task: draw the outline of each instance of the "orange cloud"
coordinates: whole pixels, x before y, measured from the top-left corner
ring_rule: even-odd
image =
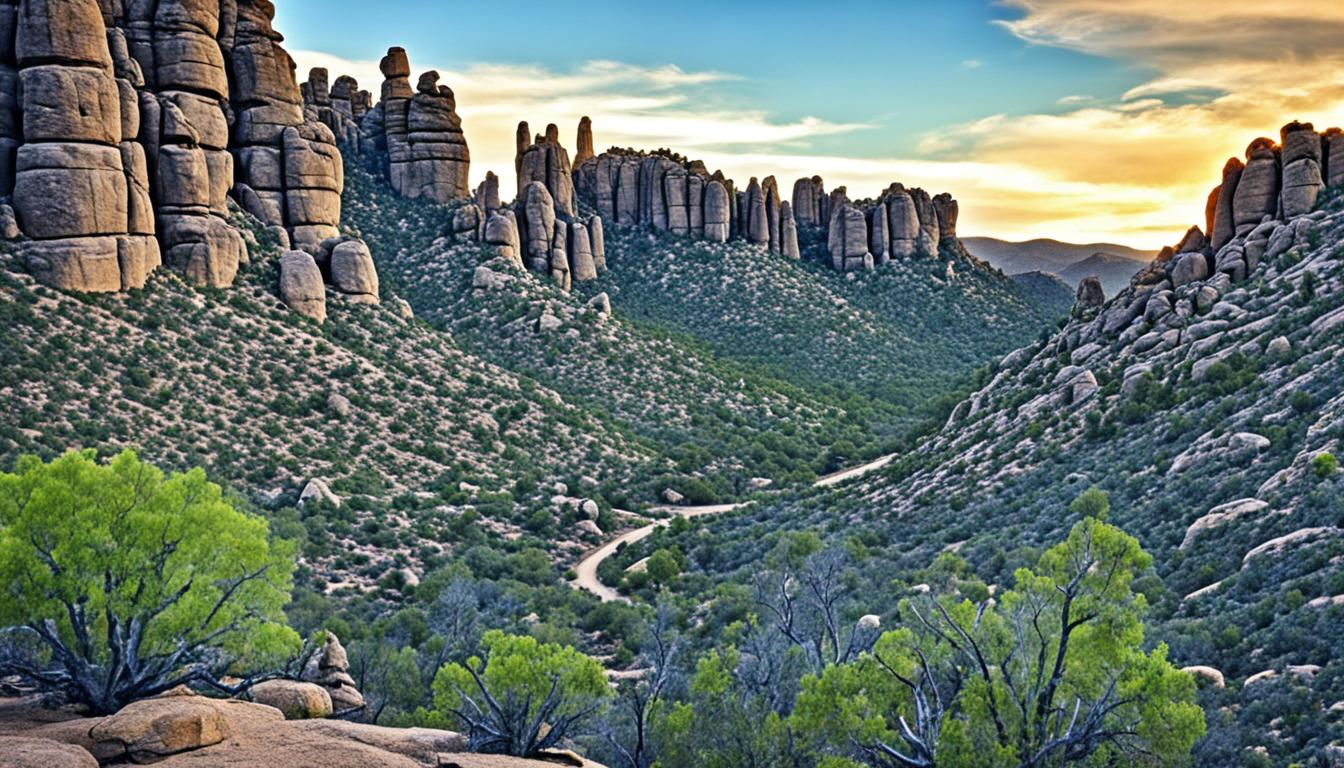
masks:
[[[1113,240],[1154,249],[1177,239],[1189,225],[1202,222],[1205,199],[1228,156],[1240,154],[1251,140],[1295,119],[1314,121],[1319,129],[1344,122],[1344,3],[1286,0],[1270,4],[1240,0],[1002,0],[1022,15],[1001,25],[1028,44],[1059,47],[1131,63],[1153,74],[1116,101],[1075,94],[1060,99],[1055,113],[991,116],[929,132],[917,145],[917,157],[863,158],[805,153],[808,139],[872,127],[811,117],[789,122],[775,122],[764,112],[721,107],[706,91],[733,75],[714,72],[688,72],[676,67],[643,68],[615,62],[591,62],[567,74],[532,66],[477,65],[459,72],[439,69],[455,90],[472,150],[475,179],[490,169],[500,176],[504,194],[512,193],[514,126],[524,118],[538,131],[555,121],[569,144],[580,115],[593,117],[597,146],[671,147],[743,181],[775,174],[787,191],[795,178],[821,173],[830,186],[847,185],[854,197],[872,196],[893,180],[955,194],[962,202],[962,232],[1013,238],[1048,237],[1077,241]],[[354,75],[375,92],[381,79],[375,62],[348,62],[317,52],[297,51],[302,73],[312,65]]]

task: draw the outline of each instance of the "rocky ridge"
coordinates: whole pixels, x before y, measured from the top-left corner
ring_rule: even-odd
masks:
[[[1319,715],[1341,698],[1338,624],[1344,589],[1344,538],[1338,512],[1342,479],[1335,458],[1344,447],[1344,181],[1329,171],[1338,133],[1290,123],[1277,141],[1254,141],[1239,178],[1233,162],[1211,205],[1213,241],[1198,227],[1137,274],[1127,288],[1109,302],[1094,279],[1081,283],[1073,313],[1059,333],[1003,358],[986,384],[957,406],[940,432],[892,464],[884,478],[863,481],[842,493],[785,503],[748,519],[716,521],[717,543],[753,541],[766,534],[758,521],[769,520],[770,529],[833,525],[841,514],[847,535],[885,535],[896,554],[872,566],[874,580],[897,578],[906,562],[926,564],[945,551],[955,551],[987,585],[1011,576],[1015,548],[1044,546],[1072,523],[1069,501],[1093,485],[1111,493],[1111,520],[1136,534],[1156,558],[1156,577],[1144,593],[1153,609],[1152,639],[1169,644],[1172,659],[1210,682],[1203,694],[1212,732],[1195,757],[1198,764],[1238,764],[1242,750],[1256,750],[1279,765],[1327,758],[1344,740],[1340,722]],[[739,543],[727,560],[743,565],[759,555],[749,543]]]
[[[105,292],[137,288],[164,262],[198,285],[228,287],[247,256],[241,232],[228,221],[229,207],[237,205],[276,229],[283,241],[313,252],[339,232],[343,168],[333,132],[322,121],[307,119],[292,62],[272,24],[275,8],[269,0],[166,1],[128,4],[90,0],[10,0],[0,5],[0,178],[0,194],[11,199],[27,265],[43,282],[72,291]]]
[[[753,179],[741,190],[719,170],[711,174],[701,161],[691,161],[668,151],[648,152],[614,148],[575,167],[574,176],[580,196],[591,203],[605,220],[624,225],[637,225],[720,243],[738,237],[790,259],[800,259],[799,226],[825,230],[832,267],[843,272],[874,269],[895,259],[938,255],[941,242],[955,243],[956,253],[965,254],[955,236],[959,206],[949,194],[930,198],[926,192],[894,183],[876,200],[851,202],[844,186],[827,194],[820,176],[795,181],[791,202],[783,200],[776,178]],[[579,133],[591,142],[590,121]]]

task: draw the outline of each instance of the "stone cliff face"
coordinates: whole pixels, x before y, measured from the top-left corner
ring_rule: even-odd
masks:
[[[283,239],[312,249],[338,233],[343,172],[331,129],[305,117],[292,63],[272,25],[274,6],[267,0],[162,0],[156,3],[109,0],[9,0],[0,4],[0,192],[10,196],[19,227],[28,238],[19,248],[34,274],[56,287],[85,291],[113,291],[142,287],[149,274],[164,261],[197,285],[228,286],[247,254],[241,235],[227,220],[229,199],[284,233]]]
[[[840,271],[867,270],[896,258],[938,254],[941,240],[956,241],[957,203],[949,194],[932,198],[921,190],[894,184],[877,200],[851,204],[843,187],[828,195],[820,176],[795,181],[791,201],[783,201],[776,178],[751,179],[743,190],[720,172],[710,174],[703,163],[663,151],[653,153],[617,148],[575,164],[574,183],[580,197],[592,204],[604,219],[624,225],[639,225],[721,243],[736,238],[760,245],[787,258],[799,259],[799,226],[825,229],[833,267]],[[586,117],[579,127],[580,143],[592,144],[592,123]]]

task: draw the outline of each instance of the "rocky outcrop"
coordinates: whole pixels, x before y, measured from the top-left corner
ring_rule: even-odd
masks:
[[[518,171],[517,190],[524,190],[531,182],[540,182],[546,187],[552,199],[557,213],[563,216],[572,216],[576,213],[571,165],[568,153],[560,143],[558,127],[551,123],[543,135],[538,135],[524,146],[520,145],[516,163]],[[528,125],[522,122],[519,126],[520,134]]]
[[[1227,244],[1236,234],[1235,218],[1233,206],[1237,187],[1245,167],[1240,158],[1230,158],[1223,169],[1221,185],[1213,191],[1216,198],[1212,220],[1205,223],[1210,234],[1212,247],[1216,250]]]
[[[319,323],[324,323],[327,316],[326,307],[326,291],[321,271],[311,254],[303,251],[289,251],[282,255],[280,262],[280,278],[279,289],[282,300],[294,311]]]
[[[335,714],[346,713],[361,709],[365,706],[365,699],[355,686],[355,682],[348,674],[349,663],[346,651],[335,635],[328,632],[323,646],[309,660],[301,676],[302,681],[315,684],[323,688],[329,697]]]
[[[1281,204],[1282,216],[1289,220],[1308,214],[1315,210],[1317,200],[1324,187],[1324,179],[1322,171],[1322,137],[1316,133],[1312,124],[1293,122],[1283,127],[1281,134],[1282,181]]]
[[[829,199],[824,189],[823,179],[819,176],[814,176],[809,179],[798,179],[793,186],[792,206],[797,222],[815,227],[828,226],[830,218]]]
[[[1271,139],[1262,138],[1254,141],[1246,151],[1246,165],[1238,184],[1233,200],[1233,216],[1236,235],[1245,235],[1257,226],[1267,217],[1272,217],[1278,209],[1280,186],[1279,156]]]
[[[440,73],[430,70],[420,75],[414,88],[410,84],[411,69],[405,49],[392,46],[379,64],[384,78],[377,106],[370,106],[371,95],[359,90],[353,78],[339,77],[335,87],[325,93],[325,72],[316,69],[303,90],[306,107],[316,120],[330,127],[347,151],[359,153],[370,166],[383,171],[396,193],[411,199],[425,199],[442,204],[470,197],[469,175],[470,155],[451,87],[440,84]]]
[[[321,122],[306,123],[292,62],[271,25],[275,9],[268,0],[162,0],[157,3],[101,3],[94,0],[39,0],[4,4],[9,19],[0,29],[0,175],[0,194],[12,194],[18,224],[29,239],[21,248],[32,271],[48,284],[77,291],[111,291],[142,287],[152,271],[164,261],[197,284],[221,287],[231,284],[247,253],[241,234],[227,221],[230,198],[269,225],[286,230],[280,239],[312,248],[338,231],[342,180],[334,136]]]
[[[848,272],[874,269],[874,259],[868,248],[867,220],[863,212],[857,207],[847,202],[843,202],[833,208],[829,231],[828,247],[831,255],[832,265],[837,271]]]
[[[576,152],[573,163],[576,167],[595,157],[591,118],[584,116],[580,121],[577,131],[576,146]]]
[[[254,702],[272,707],[280,711],[287,720],[297,720],[318,719],[328,717],[333,714],[333,704],[327,689],[314,683],[288,680],[269,680],[257,684],[250,689],[249,696]]]

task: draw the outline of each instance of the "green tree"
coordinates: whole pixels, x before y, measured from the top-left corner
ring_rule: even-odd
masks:
[[[671,584],[681,573],[682,569],[675,554],[665,549],[659,549],[652,554],[647,562],[647,572],[651,580],[657,585],[664,586]]]
[[[236,667],[257,668],[297,649],[300,637],[284,624],[282,609],[289,599],[293,569],[293,545],[270,538],[266,521],[233,509],[200,469],[166,475],[126,450],[106,464],[97,463],[92,452],[70,452],[46,465],[32,456],[19,459],[14,474],[0,474],[0,581],[11,586],[0,594],[0,622],[9,637],[36,637],[43,653],[27,658],[11,658],[0,665],[0,675],[18,674],[105,714],[184,683],[238,691],[254,681],[224,687],[219,678]]]
[[[1108,518],[1110,510],[1110,503],[1109,494],[1100,488],[1093,487],[1079,495],[1069,506],[1070,513],[1081,518],[1094,518],[1104,523]]]
[[[1130,589],[1135,576],[1150,567],[1151,559],[1133,538],[1091,516],[1076,525],[1065,542],[1045,552],[1034,570],[1019,569],[1014,588],[1004,593],[997,604],[926,600],[901,605],[911,625],[885,634],[870,654],[805,679],[793,716],[796,727],[828,752],[881,768],[998,768],[1090,765],[1172,766],[1187,763],[1193,745],[1206,731],[1193,679],[1168,663],[1165,646],[1143,651],[1145,600]]]
[[[490,631],[482,639],[484,658],[472,657],[463,664],[451,663],[439,669],[432,684],[437,713],[468,730],[471,751],[527,757],[555,746],[586,724],[601,708],[610,693],[601,664],[570,647],[540,643],[532,637],[508,635],[499,631]]]
[[[1334,455],[1328,452],[1322,452],[1313,459],[1312,464],[1316,476],[1320,479],[1327,479],[1334,476],[1338,470],[1338,461]]]
[[[796,751],[788,719],[781,715],[768,696],[743,668],[742,655],[735,647],[713,651],[698,660],[690,686],[689,699],[675,704],[658,713],[652,732],[661,749],[655,768],[680,768],[687,765],[702,768],[740,768],[744,766],[797,766],[801,757]]]

